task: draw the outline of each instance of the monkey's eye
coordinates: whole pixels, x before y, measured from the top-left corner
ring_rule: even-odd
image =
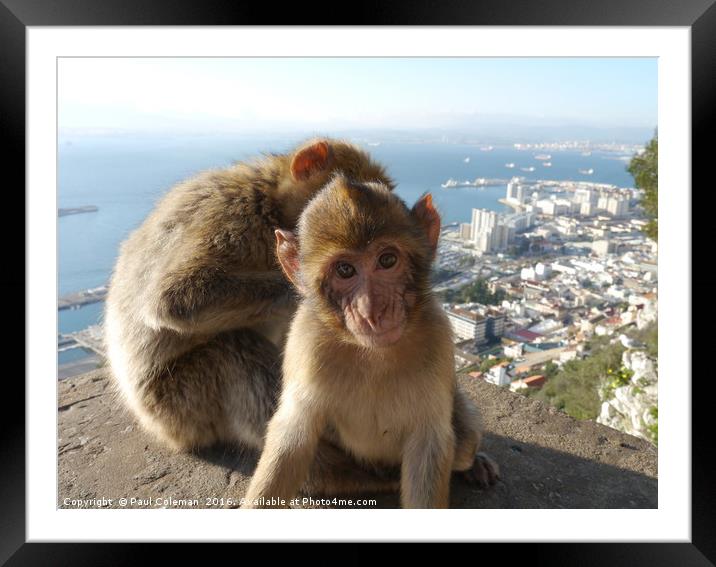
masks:
[[[342,278],[346,279],[350,278],[354,276],[356,272],[354,267],[350,264],[345,262],[338,262],[335,267],[337,274]]]
[[[386,269],[390,268],[396,264],[397,260],[397,256],[392,253],[383,253],[379,258],[379,263],[382,267]]]

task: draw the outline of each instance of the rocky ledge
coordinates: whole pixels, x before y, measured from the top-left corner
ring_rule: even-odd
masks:
[[[461,376],[459,381],[481,408],[485,429],[484,450],[492,455],[501,466],[502,480],[493,488],[482,490],[469,485],[459,478],[453,478],[450,505],[455,508],[657,508],[657,449],[648,442],[591,421],[578,421],[540,402],[466,376]],[[59,382],[59,437],[58,441],[59,481],[58,506],[63,508],[92,507],[234,507],[245,492],[257,458],[255,454],[230,447],[217,447],[194,454],[173,454],[146,434],[121,404],[105,371],[98,370]],[[377,500],[373,507],[392,508],[399,506],[398,494],[360,496]]]

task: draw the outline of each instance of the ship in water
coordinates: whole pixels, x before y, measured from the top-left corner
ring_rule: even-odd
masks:
[[[522,167],[521,169],[522,171],[531,172],[535,171],[535,167],[531,166],[527,167]]]
[[[537,160],[549,160],[551,159],[551,155],[547,154],[538,154],[533,157]]]
[[[590,151],[584,151],[580,153],[582,154],[580,155],[585,156],[587,157],[592,155],[592,152]]]
[[[594,169],[592,168],[588,168],[590,169],[580,169],[578,170],[580,174],[587,175],[591,175],[594,173]]]
[[[514,168],[515,166],[515,164],[511,162],[510,163],[506,163],[505,166],[507,168]]]
[[[470,161],[470,157],[466,157],[464,160],[464,163],[469,163]]]
[[[479,148],[482,150],[480,151],[491,151],[495,148],[493,146],[489,145]]]
[[[468,181],[460,182],[451,178],[441,185],[442,188],[452,188],[456,187],[465,186],[469,183]]]
[[[545,167],[551,167],[552,165],[552,163],[548,161],[546,161],[541,164]]]

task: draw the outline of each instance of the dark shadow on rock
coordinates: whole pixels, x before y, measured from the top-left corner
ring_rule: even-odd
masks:
[[[499,463],[501,476],[497,484],[488,488],[482,488],[469,484],[460,473],[454,473],[451,484],[451,508],[518,509],[522,508],[633,509],[658,508],[658,480],[642,474],[556,450],[518,441],[502,436],[486,434],[482,448]],[[400,508],[400,498],[398,493],[379,494],[361,493],[327,497],[316,495],[300,495],[312,499],[301,503],[306,506],[341,508]],[[258,456],[255,451],[223,445],[219,445],[196,453],[198,457],[250,477],[255,469]],[[356,501],[367,501],[357,506]]]
[[[252,476],[257,465],[259,456],[259,452],[253,449],[239,445],[233,445],[225,443],[219,443],[210,447],[197,449],[192,452],[193,456],[218,466],[228,469],[232,471],[236,471],[246,476]]]
[[[484,490],[469,485],[458,478],[453,479],[451,491],[451,508],[563,508],[588,509],[658,508],[658,479],[643,474],[568,453],[487,433],[484,442],[484,450],[492,455],[500,465],[501,479],[496,486]]]

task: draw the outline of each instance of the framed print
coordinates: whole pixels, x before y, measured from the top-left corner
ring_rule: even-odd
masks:
[[[2,535],[0,558],[8,564],[99,562],[110,546],[118,558],[129,557],[120,542],[395,541],[525,542],[512,548],[543,564],[711,564],[716,556],[709,469],[708,380],[691,377],[691,173],[708,167],[706,134],[712,107],[715,9],[710,3],[551,3],[544,5],[428,3],[359,8],[352,22],[307,23],[299,7],[290,7],[276,20],[241,4],[231,13],[219,6],[49,3],[4,0],[0,8],[3,134],[8,141],[7,164],[25,190],[27,271],[8,270],[8,293],[26,292],[25,397],[17,380],[7,382],[14,399],[25,399],[25,414],[3,431]],[[436,247],[426,291],[452,336],[446,421],[450,429],[447,510],[394,510],[412,504],[406,479],[427,478],[431,459],[424,454],[408,472],[405,440],[423,406],[435,408],[438,391],[410,392],[411,381],[385,407],[347,394],[319,436],[341,454],[339,481],[358,468],[392,489],[291,499],[292,510],[249,511],[265,471],[274,407],[289,408],[287,379],[279,369],[282,353],[290,357],[291,336],[308,337],[292,314],[308,286],[281,254],[287,238],[307,239],[311,229],[305,207],[344,178],[362,188],[358,201],[380,185]],[[380,242],[380,283],[396,262],[404,276],[395,327],[415,338],[427,336],[432,320],[418,332],[412,298],[418,250],[372,236],[330,258],[303,310],[333,321],[336,344],[315,368],[341,367],[336,374],[365,376],[391,349],[373,337],[349,366],[341,346],[389,321],[376,290],[347,308],[335,297],[361,269],[357,254]],[[267,265],[253,263],[240,279],[264,270],[279,281],[282,295],[270,295],[266,309],[285,326],[276,340],[263,319],[236,326],[235,318],[259,312],[266,273],[241,288],[231,288],[235,258],[247,241],[266,250]],[[479,426],[455,409],[463,398],[481,411],[481,446],[470,445],[467,468],[455,465],[466,435],[473,442]],[[406,354],[399,367],[429,374],[440,338]],[[250,396],[269,408],[260,420],[232,384],[211,379],[249,375]],[[288,206],[287,187],[311,193]],[[253,383],[264,374],[276,382],[275,393]],[[339,222],[330,216],[320,234],[325,240]],[[295,350],[313,365],[319,348]],[[384,216],[385,235],[402,223]],[[246,217],[249,230],[226,228]],[[251,299],[234,307],[246,288]],[[5,225],[8,243],[18,231]]]

